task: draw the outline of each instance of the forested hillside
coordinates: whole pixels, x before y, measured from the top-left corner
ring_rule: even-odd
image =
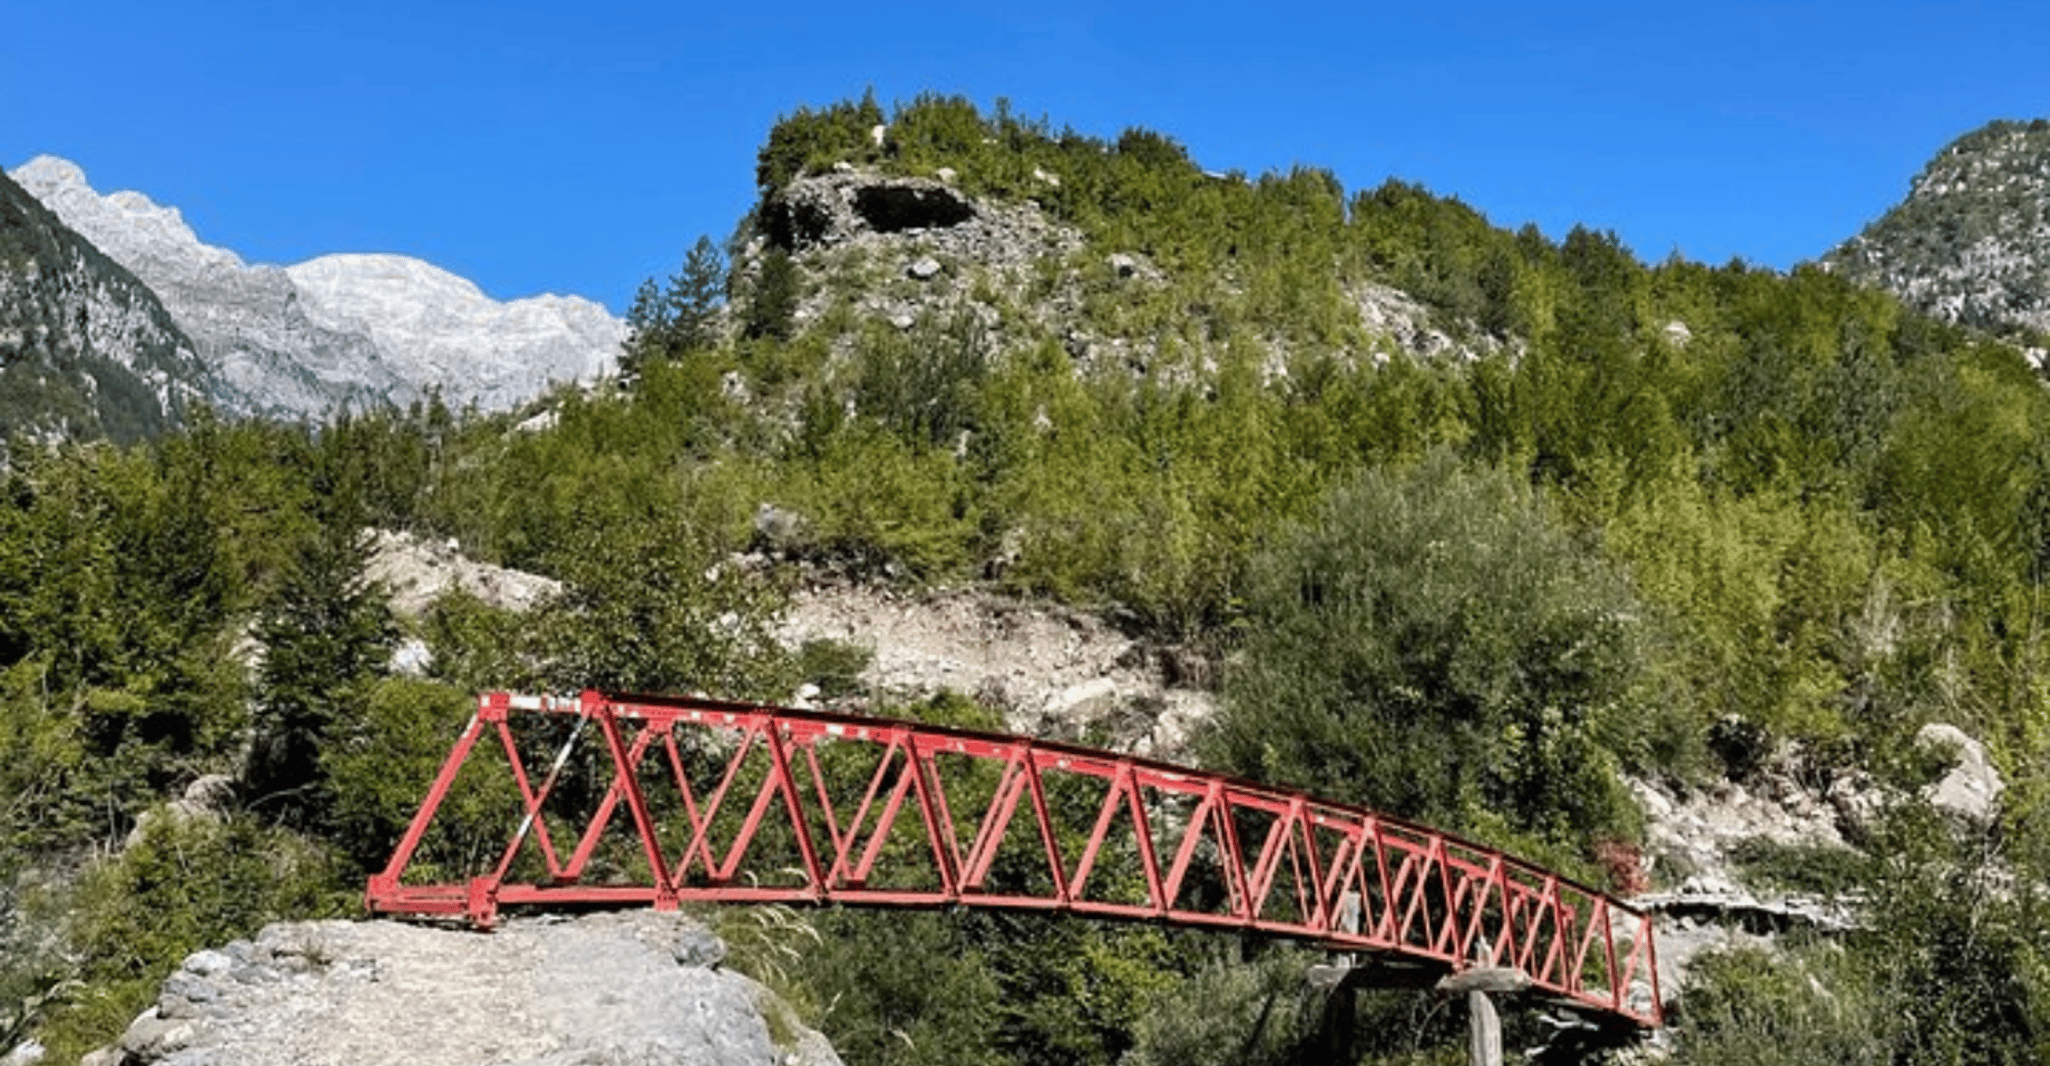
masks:
[[[0,1012],[73,1052],[108,1040],[183,953],[278,914],[348,913],[478,688],[697,690],[767,701],[844,676],[850,647],[779,648],[767,634],[794,573],[912,586],[971,582],[1103,613],[1218,677],[1224,709],[1196,743],[1206,765],[1430,821],[1599,880],[1643,831],[1622,774],[1701,789],[1788,754],[1816,782],[1867,775],[1897,800],[1845,856],[1761,855],[1857,899],[1867,925],[1837,941],[1713,963],[1676,1008],[1687,1062],[2011,1062],[2040,1055],[2050,1017],[2041,764],[2050,681],[2039,643],[2050,533],[2050,398],[2021,352],[1823,271],[1641,262],[1608,233],[1504,231],[1460,203],[1402,183],[1350,192],[1325,171],[1207,175],[1171,137],[1135,128],[1107,141],[950,98],[923,98],[887,114],[868,99],[797,112],[770,130],[757,173],[762,200],[725,251],[706,240],[638,301],[623,377],[506,417],[457,421],[435,405],[303,428],[209,420],[145,447],[13,447],[0,492],[0,796],[11,885]],[[798,1003],[850,1062],[1225,1063],[1304,1061],[1333,1030],[1288,947],[1130,926],[979,915],[822,914],[788,924],[729,914],[736,959]],[[408,529],[564,582],[564,593],[523,616],[459,595],[403,620],[361,578],[365,528]],[[1914,799],[1933,767],[1911,738],[1933,720],[1982,738],[2010,785],[1992,825],[1949,825]],[[1408,992],[1360,997],[1360,1062],[1461,1062],[1461,1019]],[[139,814],[210,771],[235,777],[240,805],[223,823],[159,818],[121,850]],[[433,650],[425,677],[391,676],[389,651],[403,632]],[[992,722],[968,695],[890,712]],[[861,225],[822,214],[844,195]],[[1654,881],[1685,875],[1649,855]]]
[[[5,174],[0,172],[0,434],[55,440],[111,439],[130,443],[177,423],[185,406],[203,395],[212,378],[194,353],[192,344],[145,285],[72,230]]]

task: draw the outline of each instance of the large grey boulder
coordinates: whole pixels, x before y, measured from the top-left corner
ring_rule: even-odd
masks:
[[[1917,744],[1953,753],[1953,764],[1945,776],[1925,790],[1924,795],[1937,809],[1956,818],[1972,822],[1983,823],[1993,818],[2004,784],[1998,772],[1991,764],[1981,743],[1956,727],[1940,723],[1930,723],[1917,732]]]
[[[747,977],[720,967],[724,946],[701,924],[683,915],[638,911],[560,919],[514,919],[490,934],[385,921],[282,923],[265,928],[255,939],[195,953],[164,983],[157,1004],[133,1021],[119,1046],[99,1059],[136,1066],[370,1066],[380,1063],[439,1066],[840,1066],[825,1039],[796,1022],[773,995]],[[769,1012],[777,1013],[781,1045],[770,1035]]]
[[[124,847],[133,847],[145,837],[153,824],[160,820],[168,820],[173,826],[194,823],[218,823],[231,812],[235,804],[234,780],[223,774],[208,774],[200,777],[189,784],[180,798],[142,812],[124,842]]]

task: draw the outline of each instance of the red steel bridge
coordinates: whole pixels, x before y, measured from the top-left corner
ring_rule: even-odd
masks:
[[[1450,975],[1483,967],[1516,971],[1536,994],[1601,1018],[1655,1028],[1662,1022],[1651,917],[1598,891],[1471,841],[1352,805],[1150,760],[1070,744],[926,724],[717,701],[588,693],[575,697],[483,695],[386,868],[368,881],[367,906],[376,913],[459,917],[489,928],[501,907],[646,906],[672,910],[685,901],[1018,909],[1254,932],[1348,953],[1394,968]]]

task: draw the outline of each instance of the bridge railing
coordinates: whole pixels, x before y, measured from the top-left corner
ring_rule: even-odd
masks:
[[[1661,1023],[1651,917],[1600,892],[1468,840],[1351,805],[1181,767],[1068,744],[892,720],[694,699],[586,694],[576,697],[484,695],[385,869],[370,879],[366,900],[373,912],[458,916],[489,927],[501,906],[647,905],[670,909],[687,900],[1032,909],[1258,932],[1453,972],[1479,966],[1519,969],[1538,993],[1650,1027]]]

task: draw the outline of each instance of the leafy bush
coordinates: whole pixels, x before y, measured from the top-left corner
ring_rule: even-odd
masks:
[[[343,881],[327,856],[294,835],[240,817],[221,824],[178,823],[168,818],[153,822],[139,841],[118,856],[86,870],[72,892],[51,897],[49,904],[64,908],[67,950],[82,984],[49,1011],[39,1034],[57,1060],[69,1060],[118,1038],[130,1019],[156,997],[158,984],[191,952],[253,934],[268,921],[354,914],[360,885]]]
[[[991,366],[990,342],[977,320],[964,314],[944,323],[925,319],[901,337],[894,332],[868,337],[861,354],[860,375],[855,384],[854,401],[856,412],[887,427],[911,444],[952,447],[961,436],[980,427],[980,392]]]
[[[1159,994],[1133,1027],[1133,1048],[1120,1060],[1122,1066],[1279,1066],[1294,1061],[1316,1020],[1304,986],[1306,968],[1317,958],[1303,951],[1275,950],[1252,962],[1219,960],[1206,965],[1173,988]]]
[[[384,593],[364,576],[370,551],[361,532],[352,524],[346,531],[323,531],[307,541],[264,608],[254,634],[264,648],[252,721],[251,748],[241,781],[249,807],[303,827],[317,824],[332,802],[321,758],[350,715],[350,705],[386,667],[397,633]]]
[[[1244,662],[1227,677],[1225,706],[1200,744],[1206,765],[1454,828],[1494,826],[1584,849],[1596,837],[1634,837],[1632,808],[1614,773],[1636,751],[1651,710],[1636,703],[1646,652],[1640,609],[1620,573],[1574,543],[1541,499],[1506,472],[1468,469],[1442,452],[1407,470],[1372,473],[1335,493],[1315,523],[1299,528],[1256,561],[1249,587]]]
[[[915,1066],[966,1063],[994,1066],[1007,1060],[995,1047],[995,1022],[1003,1010],[999,988],[978,944],[967,936],[960,922],[948,914],[900,914],[830,910],[812,919],[820,935],[803,962],[810,998],[819,1005],[809,1021],[827,1035],[845,1060],[887,1066]]]
[[[522,636],[539,683],[549,691],[572,692],[590,688],[629,692],[705,692],[739,698],[791,691],[790,663],[767,626],[783,600],[774,584],[723,562],[715,535],[690,522],[673,518],[587,529],[552,549],[558,572],[566,581],[565,591],[530,615]]]
[[[745,338],[778,341],[788,340],[792,336],[795,313],[802,295],[802,281],[796,265],[790,254],[782,248],[770,248],[761,256],[743,312],[742,333]]]
[[[1828,895],[1851,892],[1873,874],[1873,863],[1867,855],[1845,848],[1817,845],[1780,844],[1763,838],[1755,838],[1741,842],[1730,850],[1730,858],[1738,868],[1745,882],[1755,887],[1782,891]]]
[[[779,118],[757,156],[756,181],[765,194],[781,188],[795,177],[843,159],[861,156],[874,148],[869,138],[871,129],[885,120],[871,93],[858,102],[843,102],[818,110],[800,107],[795,113]]]
[[[327,821],[332,836],[363,872],[381,870],[417,809],[475,705],[470,692],[432,681],[391,677],[368,689],[357,714],[339,728],[322,752],[321,763],[334,797]],[[479,849],[503,845],[502,803],[485,810],[476,809],[475,791],[458,789],[439,809],[436,823],[455,855],[422,855],[421,863],[443,863],[447,868],[468,869]]]
[[[1827,944],[1782,956],[1764,949],[1736,949],[1702,955],[1692,962],[1690,986],[1680,999],[1671,1019],[1678,1033],[1676,1063],[1753,1064],[1757,1066],[1806,1066],[1817,1063],[1866,1064],[1874,1066],[1899,1062],[1894,1048],[1902,1026],[1866,973],[1848,956]]]

